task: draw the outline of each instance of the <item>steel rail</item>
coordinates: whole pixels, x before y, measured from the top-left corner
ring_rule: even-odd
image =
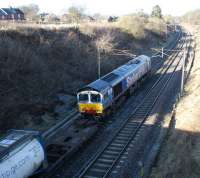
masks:
[[[68,127],[78,118],[79,114],[77,110],[75,108],[67,117],[58,123],[54,126],[53,126],[47,130],[42,133],[42,137],[46,140],[47,140],[53,137],[59,130],[65,126],[69,126]],[[179,32],[178,37],[175,42],[176,43],[170,44],[169,45],[169,49],[173,48],[177,43],[180,38],[181,32],[180,34]]]
[[[128,142],[125,146],[116,160],[112,165],[105,175],[104,178],[109,177],[110,174],[112,170],[116,164],[119,159],[120,159],[123,154],[127,149],[131,142],[137,134],[141,128],[143,124],[144,124],[152,110],[149,110],[149,111],[146,115],[144,119],[138,127],[134,133],[133,133]],[[167,80],[160,91],[159,92],[153,103],[151,107],[153,109],[159,98],[166,89],[168,86],[172,78],[174,77],[176,70],[179,66],[179,65],[182,61],[182,59],[181,59],[184,55],[185,54],[181,53],[181,56],[177,64],[174,68],[174,69],[173,73],[169,74],[171,75]],[[188,48],[187,44],[186,43],[186,48]],[[189,44],[191,42],[190,40]]]
[[[75,108],[73,111],[72,109],[72,113],[71,111],[68,116],[64,119],[49,129],[42,133],[42,137],[46,140],[47,140],[53,137],[61,128],[65,127],[69,126],[68,127],[76,120],[79,115],[78,111]]]
[[[115,140],[119,135],[120,132],[124,129],[128,122],[128,121],[132,120],[132,118],[128,118],[124,123],[120,129],[119,129],[117,133],[106,146],[91,159],[87,165],[81,172],[77,177],[81,178],[82,177],[90,177],[90,175],[90,173],[88,176],[87,174],[95,163],[97,161],[99,160],[97,159],[102,157],[100,156],[104,154],[105,157],[104,151],[105,153],[106,149],[110,147]],[[161,79],[163,79],[166,84],[168,80],[166,81],[162,78],[165,78],[160,76],[160,78],[153,86],[149,92],[145,97],[143,100],[134,111],[132,115],[132,117],[133,117],[142,105],[144,109],[144,107],[144,103],[148,103],[150,102],[146,101],[151,94],[152,93],[154,92],[154,96],[156,93],[156,98],[155,95],[153,99],[154,99],[153,103],[150,108],[147,107],[146,109],[149,109],[147,113],[144,115],[144,111],[143,109],[143,113],[141,113],[145,116],[142,117],[146,118],[146,117],[150,111],[150,110],[154,105],[157,100],[157,99],[160,95],[157,94],[161,92],[163,91],[159,89],[161,88],[157,88],[160,90],[156,91],[155,93],[153,89],[160,84],[162,84]],[[102,174],[102,172],[106,173],[105,175],[107,174],[107,172],[108,171],[109,172],[110,169],[107,169],[107,170],[106,172],[104,172],[105,170],[101,169],[97,169],[93,168],[93,172],[95,172],[95,169],[97,173],[99,170]],[[172,61],[172,62],[165,71],[164,75],[165,74],[173,63],[175,61]],[[116,164],[114,163],[120,158],[117,158],[113,163],[113,159],[110,163]],[[143,122],[140,122],[140,125],[136,128],[140,128]],[[92,175],[91,177],[95,177],[97,175],[93,175],[91,174]],[[161,85],[161,86],[163,89],[165,85]],[[113,164],[111,167],[109,165],[109,168],[113,168]],[[179,53],[177,53],[176,57],[177,57]],[[101,160],[106,160],[105,158]],[[104,176],[100,176],[100,177],[104,177]],[[116,149],[115,152],[117,152]],[[151,101],[153,100],[148,100]],[[159,92],[157,91],[161,91]],[[127,138],[127,135],[126,136]]]
[[[74,109],[65,119],[61,121],[57,124],[46,131],[42,133],[42,137],[46,140],[45,141],[52,139],[56,133],[57,133],[61,130],[59,129],[66,127],[64,128],[69,128],[74,122],[78,117],[79,115],[78,111]],[[47,170],[51,170],[52,172],[53,168],[54,168],[58,165],[58,161],[60,164],[61,160],[65,159],[65,154],[63,154],[56,163],[50,166],[51,168]],[[179,41],[181,37],[181,33],[182,32],[178,33],[178,37],[177,37],[175,42],[172,45],[170,42],[169,47],[170,48],[174,48],[177,44],[178,40]],[[168,62],[169,63],[171,60],[168,61]],[[160,69],[155,70],[157,71]],[[161,70],[162,71],[165,69]],[[168,59],[170,59],[169,57]]]

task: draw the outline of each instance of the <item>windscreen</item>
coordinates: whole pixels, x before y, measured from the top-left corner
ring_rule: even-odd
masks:
[[[99,94],[91,94],[91,102],[101,102],[101,98]]]
[[[79,94],[79,101],[82,102],[88,102],[89,101],[89,97],[88,94]]]

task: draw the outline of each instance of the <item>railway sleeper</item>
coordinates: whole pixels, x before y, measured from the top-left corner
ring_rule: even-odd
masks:
[[[133,128],[137,127],[137,124],[133,122],[131,122],[126,126],[124,127],[127,128]]]
[[[120,152],[110,150],[106,150],[105,153],[109,154],[118,155],[119,153]]]
[[[86,175],[86,176],[83,177],[85,178],[98,178],[100,177]]]
[[[94,167],[98,167],[106,169],[104,168],[108,168],[108,165],[102,163],[96,162],[94,165]]]
[[[105,173],[107,171],[104,169],[92,168],[91,171],[94,172]]]
[[[122,148],[121,147],[113,146],[109,146],[109,149],[116,150],[122,150]]]
[[[99,157],[98,162],[111,163],[114,161],[110,159],[100,158]]]
[[[127,142],[128,140],[127,136],[128,138],[130,134],[126,134],[122,135],[118,134],[117,138],[114,140],[124,140],[124,142]]]
[[[90,171],[89,172],[86,176],[83,176],[83,178],[98,178],[103,177],[104,173],[96,172],[92,171],[94,172]]]
[[[120,136],[116,136],[118,137],[114,140],[123,140],[125,142],[129,141],[128,140],[128,138],[126,138],[130,136],[129,135],[127,136],[126,134],[126,137],[122,136],[124,137]]]
[[[115,156],[109,154],[105,154],[105,152],[102,156],[104,158],[114,159],[113,160],[115,159]]]
[[[134,127],[130,127],[128,128],[126,127],[122,130],[127,131],[132,131],[137,128],[136,124]]]
[[[122,149],[109,148],[111,147],[107,148],[107,150],[118,152]]]
[[[117,144],[123,145],[128,141],[120,140],[116,140],[112,143]]]
[[[123,135],[127,136],[131,133],[132,133],[133,130],[122,130],[118,135],[120,134]]]
[[[122,147],[123,145],[124,144],[116,143],[112,143],[111,146],[115,146]]]

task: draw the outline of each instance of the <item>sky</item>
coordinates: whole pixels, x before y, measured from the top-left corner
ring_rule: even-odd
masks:
[[[104,15],[123,15],[135,12],[142,9],[147,13],[151,13],[152,7],[158,4],[161,7],[163,14],[169,14],[177,16],[181,16],[182,15],[188,11],[200,8],[200,1],[198,0],[0,0],[0,7],[6,7],[10,6],[15,7],[23,5],[34,4],[40,5],[39,6],[41,12],[46,12],[58,14],[62,14],[65,10],[72,6],[76,6],[81,7],[85,9],[86,13],[92,14],[96,13],[100,13]]]

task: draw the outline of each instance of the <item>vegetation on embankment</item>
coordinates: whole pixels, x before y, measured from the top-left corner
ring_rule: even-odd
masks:
[[[0,103],[1,107],[0,118],[0,128],[6,129],[11,128],[19,128],[27,122],[24,120],[19,120],[19,116],[21,112],[26,111],[35,115],[42,114],[46,110],[52,113],[57,100],[55,95],[60,92],[64,92],[70,94],[75,94],[78,88],[96,79],[97,77],[97,47],[101,48],[101,63],[102,75],[107,73],[122,64],[128,61],[130,57],[120,55],[126,53],[140,54],[151,54],[151,47],[157,47],[163,43],[165,38],[163,21],[159,19],[153,19],[149,17],[138,17],[134,16],[126,17],[118,22],[109,24],[87,24],[72,28],[41,28],[22,25],[7,25],[3,24],[0,33],[0,54],[1,58],[0,73]]]
[[[188,12],[182,17],[181,16],[181,20],[182,22],[194,25],[200,25],[200,19],[199,21],[200,17],[200,9],[195,9],[197,10],[193,10]]]
[[[199,121],[200,113],[200,89],[199,91],[200,83],[200,54],[199,50],[197,50],[192,70],[187,83],[185,87],[185,95],[181,100],[177,107],[174,125],[170,130],[169,134],[166,140],[163,145],[155,166],[152,173],[151,178],[199,178],[200,176],[200,140],[200,119]],[[196,28],[190,26],[196,37],[197,44],[196,49],[200,49],[200,27],[194,27]]]

